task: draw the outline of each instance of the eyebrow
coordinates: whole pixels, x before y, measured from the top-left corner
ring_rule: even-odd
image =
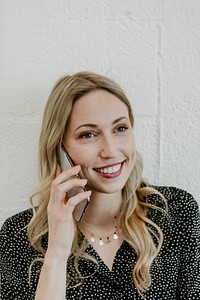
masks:
[[[75,132],[79,129],[83,127],[90,127],[94,128],[98,127],[98,125],[90,123],[85,123],[87,124],[83,124],[77,127],[74,131]],[[119,118],[118,118],[112,122],[113,125],[124,119],[129,120],[127,117],[121,117]]]

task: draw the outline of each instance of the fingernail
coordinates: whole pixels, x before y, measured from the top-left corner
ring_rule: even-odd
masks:
[[[88,197],[91,195],[92,191],[88,191],[86,192]]]
[[[79,173],[80,169],[80,165],[76,165],[75,167],[74,165],[75,171],[76,169]]]

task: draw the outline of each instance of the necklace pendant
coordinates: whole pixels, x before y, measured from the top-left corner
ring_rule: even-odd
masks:
[[[113,234],[113,239],[116,240],[118,239],[118,236],[116,232]]]
[[[102,245],[103,247],[104,243],[100,237],[99,244],[101,247]]]
[[[107,244],[111,242],[111,241],[109,237],[107,237],[106,242]]]
[[[90,239],[90,240],[93,244],[95,241],[95,239],[93,235],[92,235]]]

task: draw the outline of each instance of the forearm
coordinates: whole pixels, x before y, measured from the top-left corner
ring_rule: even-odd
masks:
[[[66,263],[67,263],[66,259],[54,258],[50,258],[52,257],[47,255],[45,258],[43,266],[41,272],[37,288],[35,300],[65,300],[66,298]]]

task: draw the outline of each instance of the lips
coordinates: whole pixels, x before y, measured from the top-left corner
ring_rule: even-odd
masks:
[[[118,164],[107,166],[100,168],[95,168],[94,170],[99,173],[104,174],[112,174],[116,173],[121,169],[122,165],[122,163],[118,163]]]

